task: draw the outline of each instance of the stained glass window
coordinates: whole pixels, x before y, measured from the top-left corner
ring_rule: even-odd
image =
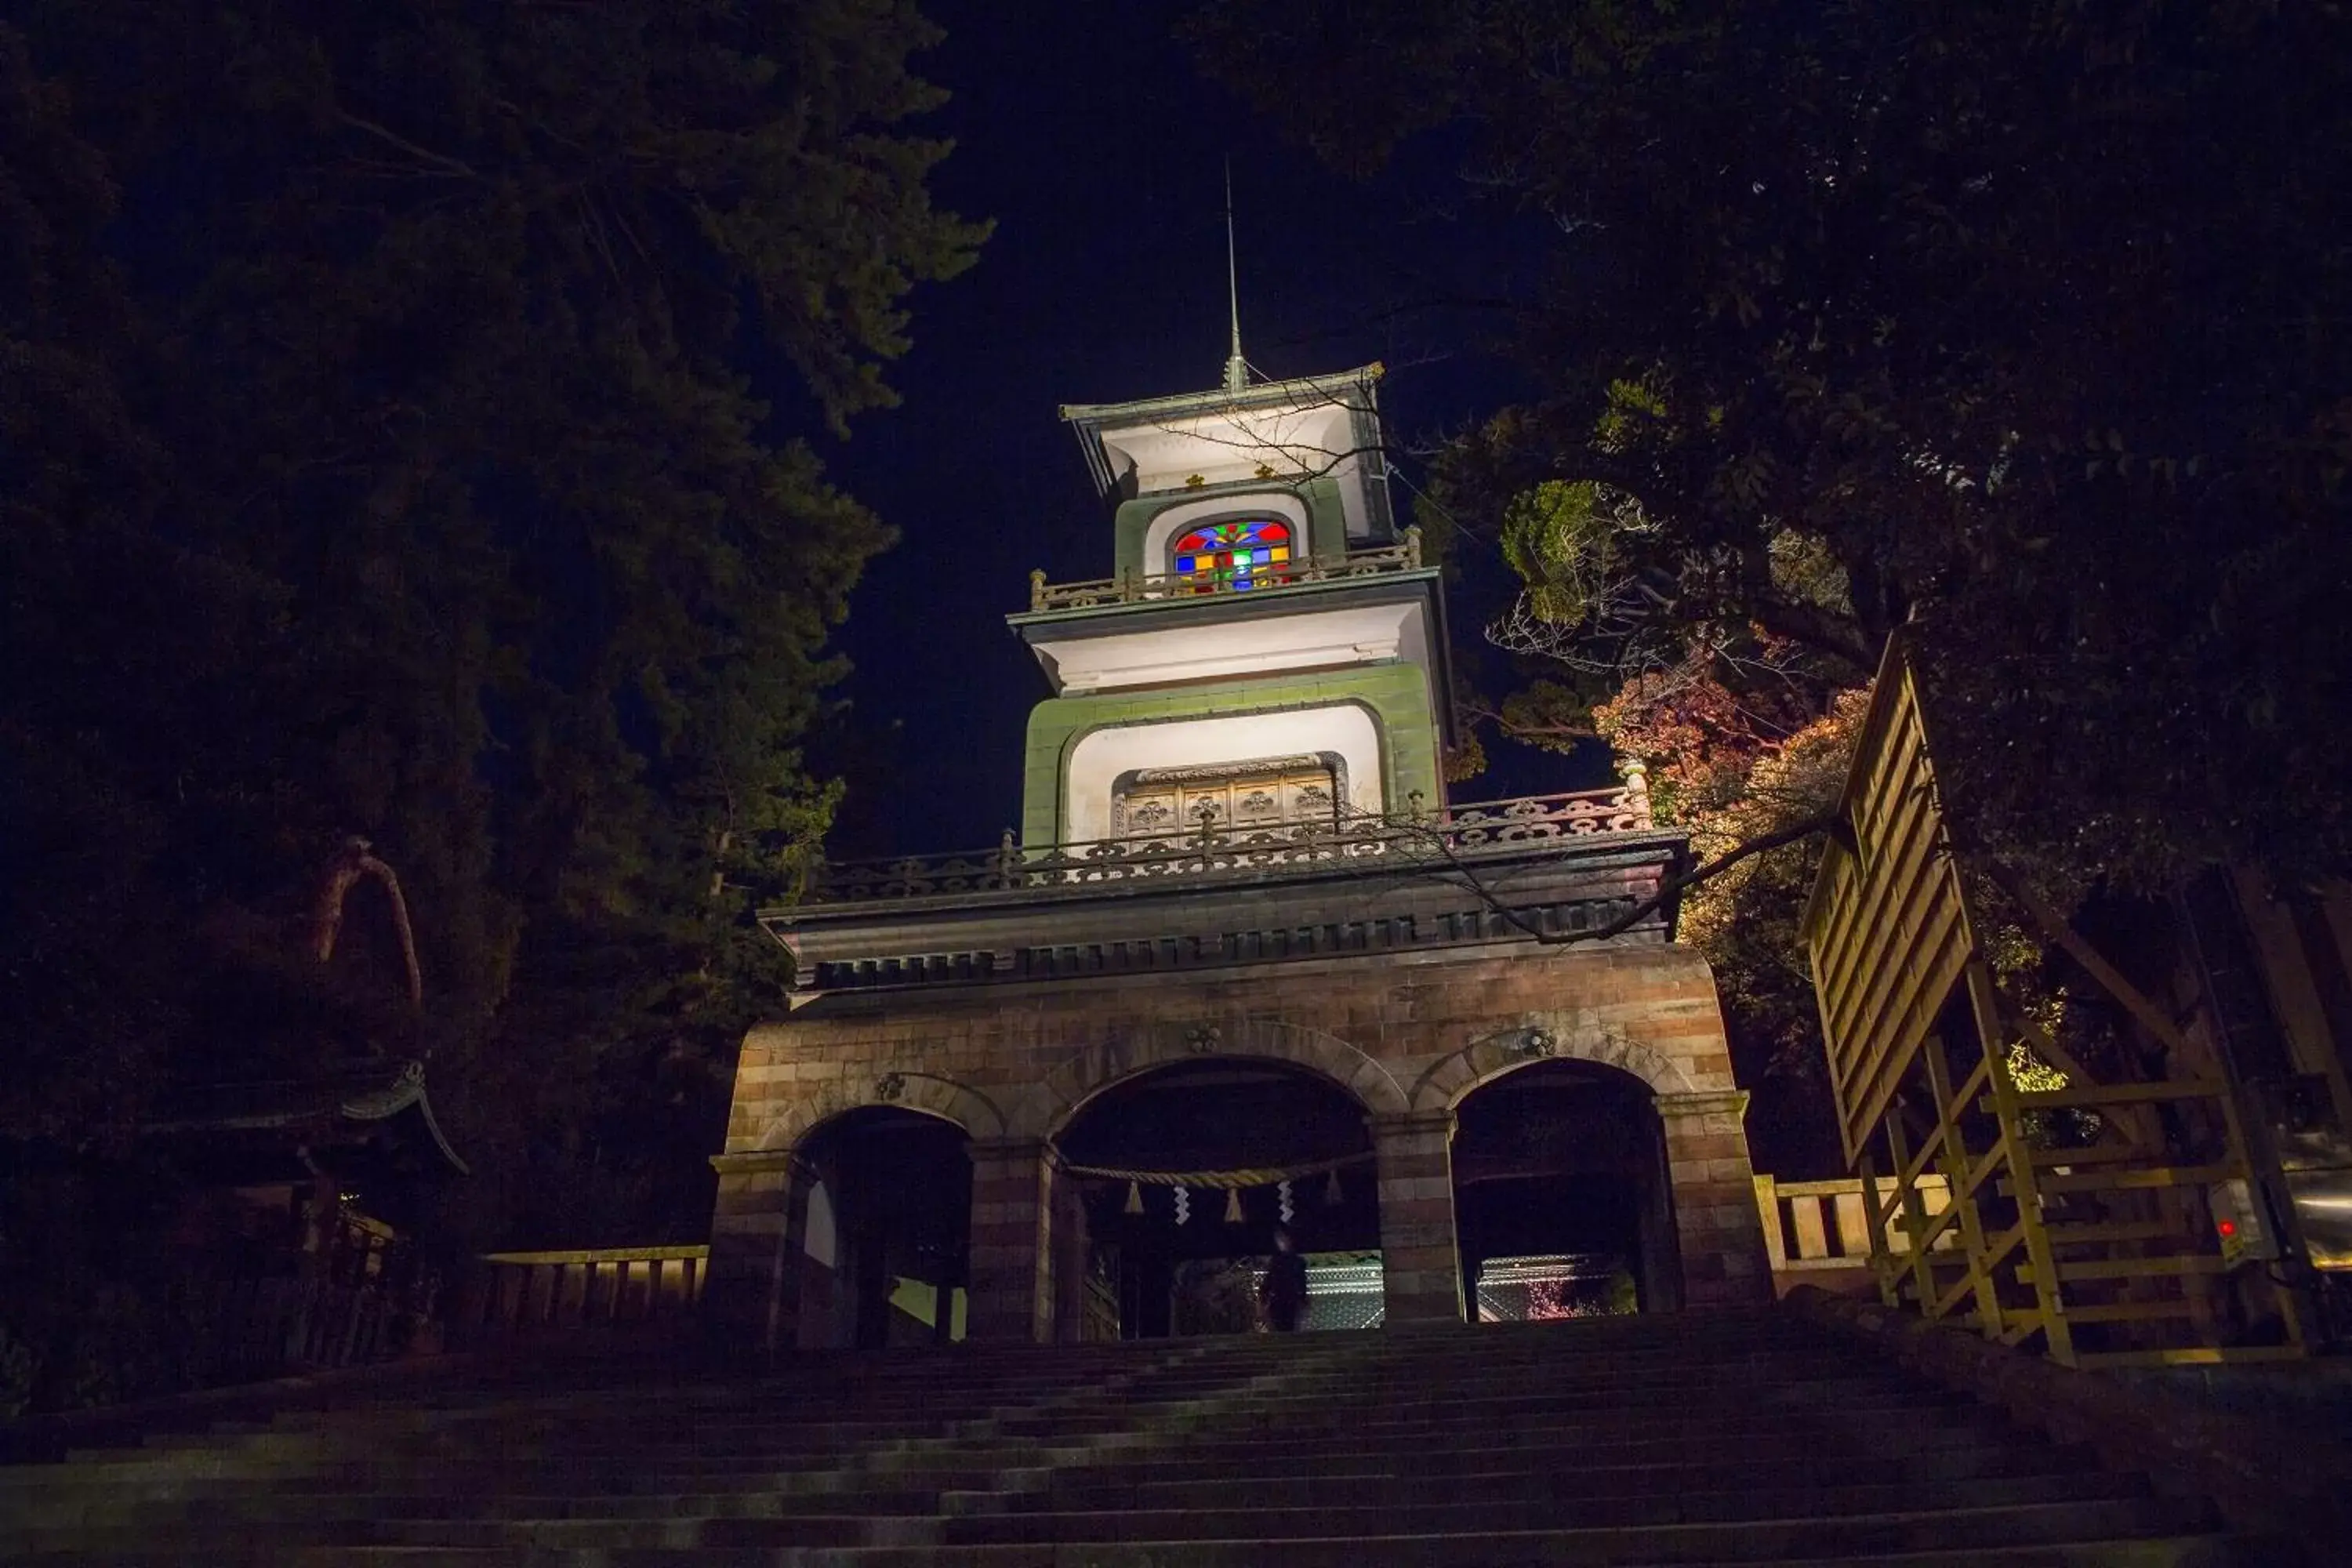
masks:
[[[1241,590],[1286,580],[1292,552],[1292,525],[1277,518],[1258,518],[1222,521],[1202,526],[1182,534],[1173,545],[1175,575],[1196,585],[1196,591],[1208,592],[1223,586]]]

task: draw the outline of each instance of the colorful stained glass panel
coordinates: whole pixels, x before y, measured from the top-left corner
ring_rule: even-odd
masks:
[[[1224,586],[1243,591],[1258,585],[1269,568],[1283,565],[1291,559],[1292,532],[1290,523],[1275,517],[1230,521],[1205,525],[1180,536],[1171,553],[1177,576],[1192,580],[1196,591],[1210,592]]]

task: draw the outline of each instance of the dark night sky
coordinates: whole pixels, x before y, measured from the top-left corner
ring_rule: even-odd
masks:
[[[825,456],[841,483],[901,531],[859,588],[839,644],[854,661],[850,719],[818,760],[850,779],[852,794],[832,843],[835,856],[980,847],[1017,819],[1024,724],[1045,680],[1001,617],[1024,606],[1032,566],[1058,581],[1109,574],[1110,520],[1056,406],[1208,389],[1220,378],[1226,338],[1222,179],[1224,158],[1233,158],[1245,353],[1269,376],[1329,372],[1380,358],[1391,367],[1382,406],[1401,437],[1413,443],[1486,410],[1513,389],[1508,368],[1476,347],[1496,321],[1466,310],[1393,311],[1403,301],[1496,295],[1541,253],[1529,238],[1437,213],[1449,184],[1443,150],[1426,151],[1370,185],[1350,183],[1289,145],[1202,74],[1171,31],[1180,5],[928,0],[924,8],[950,35],[916,67],[955,96],[929,126],[959,144],[934,181],[941,205],[998,223],[973,271],[915,295],[912,353],[891,372],[904,406],[866,416]],[[1464,789],[1473,797],[1585,785],[1593,768],[1521,752]],[[1456,647],[1475,644],[1481,605],[1501,590],[1489,552],[1454,596]]]

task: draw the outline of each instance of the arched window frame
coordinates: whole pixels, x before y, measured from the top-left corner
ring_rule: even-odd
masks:
[[[1290,581],[1303,560],[1300,527],[1295,519],[1273,509],[1240,507],[1229,511],[1186,521],[1181,529],[1168,540],[1165,560],[1168,580],[1190,592],[1247,591],[1261,585]],[[1255,552],[1265,557],[1241,567],[1228,563],[1186,571],[1181,563],[1204,553],[1225,555],[1228,551],[1202,552],[1183,550],[1184,541],[1212,531],[1239,524],[1255,524],[1269,531],[1278,531],[1282,542],[1254,546]]]

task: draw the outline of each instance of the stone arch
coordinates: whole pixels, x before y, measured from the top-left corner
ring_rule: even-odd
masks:
[[[887,1070],[873,1078],[836,1080],[811,1097],[793,1102],[762,1128],[755,1148],[765,1152],[793,1150],[819,1124],[851,1110],[870,1106],[925,1111],[959,1126],[972,1139],[1003,1137],[1007,1121],[994,1102],[983,1094],[947,1079],[918,1071]]]
[[[1134,1034],[1083,1048],[1066,1059],[1045,1078],[1039,1112],[1041,1124],[1023,1131],[1035,1136],[1055,1136],[1067,1126],[1080,1109],[1103,1090],[1137,1075],[1170,1064],[1224,1058],[1280,1060],[1308,1071],[1349,1093],[1372,1113],[1397,1113],[1408,1109],[1407,1093],[1385,1067],[1354,1046],[1327,1032],[1275,1019],[1249,1018],[1236,1021],[1159,1024]]]
[[[1691,1094],[1697,1089],[1679,1066],[1653,1048],[1623,1034],[1572,1014],[1528,1014],[1517,1026],[1480,1037],[1438,1061],[1415,1082],[1411,1098],[1412,1108],[1421,1111],[1453,1108],[1475,1089],[1538,1061],[1564,1059],[1590,1062],[1617,1069],[1643,1080],[1656,1097]]]

